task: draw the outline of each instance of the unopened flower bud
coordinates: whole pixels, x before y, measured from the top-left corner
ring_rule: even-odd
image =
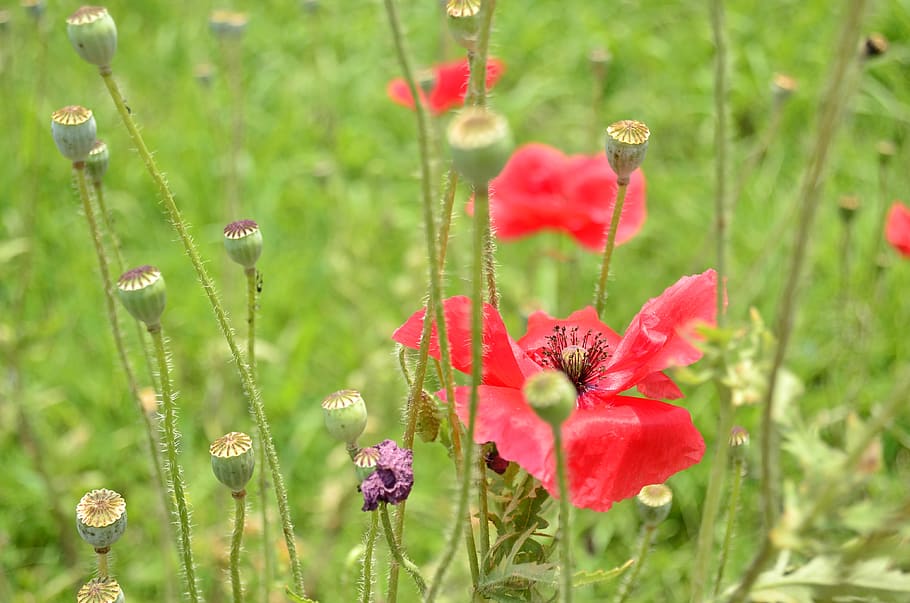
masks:
[[[215,440],[210,447],[212,469],[215,476],[220,482],[236,493],[242,492],[253,475],[255,464],[252,441],[249,435],[241,432],[230,432]]]
[[[606,141],[605,148],[607,158],[611,167],[616,174],[618,184],[625,185],[629,183],[632,172],[642,164],[647,150],[650,131],[644,123],[633,120],[621,120],[610,125],[606,130]]]
[[[456,168],[468,181],[476,187],[485,189],[490,181],[498,175],[508,160],[513,148],[512,136],[506,119],[497,113],[481,107],[470,107],[462,110],[452,121],[448,129],[448,141],[451,149],[453,162]]]
[[[114,491],[105,489],[96,489],[85,494],[76,507],[76,518],[77,530],[81,538],[96,549],[107,549],[121,537],[127,526],[126,502],[121,495]]]
[[[166,305],[166,288],[162,274],[156,267],[144,265],[125,272],[119,277],[117,285],[118,295],[125,308],[134,318],[143,322],[151,330],[160,326],[160,319]]]
[[[370,476],[375,470],[380,457],[380,451],[375,447],[367,447],[359,450],[354,456],[352,460],[355,468],[355,473],[359,481],[362,482]]]
[[[453,39],[468,52],[476,52],[478,36],[480,26],[479,17],[481,5],[481,0],[448,0],[446,7],[448,29]]]
[[[248,269],[254,268],[262,252],[263,240],[262,234],[256,222],[252,220],[240,220],[228,224],[224,229],[224,241],[226,252],[233,261]]]
[[[636,498],[637,509],[642,520],[645,525],[653,528],[666,519],[671,508],[673,496],[670,488],[662,484],[644,486]]]
[[[358,391],[350,389],[338,391],[328,396],[322,403],[325,425],[330,435],[337,440],[342,441],[350,447],[355,446],[357,439],[363,432],[366,426],[368,414],[363,398]]]
[[[102,578],[98,577],[91,580],[80,588],[77,595],[77,603],[124,603],[125,599],[121,588],[117,581],[110,577]]]
[[[68,36],[75,50],[83,59],[108,71],[117,47],[117,31],[115,23],[105,7],[83,6],[74,12],[67,20],[67,30]]]
[[[100,184],[108,168],[109,162],[109,153],[107,145],[102,140],[97,140],[93,145],[86,160],[86,170],[94,183]]]
[[[529,376],[522,389],[525,399],[537,414],[555,430],[559,428],[576,407],[577,391],[571,380],[562,371],[554,370],[545,370]]]
[[[55,143],[62,155],[73,162],[82,162],[86,160],[96,140],[96,124],[91,110],[77,105],[72,105],[61,108],[52,114],[52,135]]]

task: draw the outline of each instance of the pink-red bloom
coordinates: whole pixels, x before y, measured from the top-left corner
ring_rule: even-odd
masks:
[[[906,257],[910,257],[910,208],[895,200],[888,213],[885,226],[885,235],[888,242],[902,255]]]
[[[431,70],[433,74],[433,87],[428,96],[423,91],[418,90],[424,102],[434,114],[438,115],[463,104],[467,91],[467,86],[470,73],[469,65],[466,59],[459,60],[434,66]],[[387,89],[388,96],[396,103],[414,109],[414,100],[406,83],[403,78],[397,78],[388,83]],[[504,65],[499,59],[489,58],[486,65],[487,70],[486,85],[488,89],[492,87],[504,71]]]
[[[516,150],[498,177],[491,182],[491,217],[497,236],[504,240],[520,238],[544,230],[565,231],[580,244],[593,251],[602,251],[606,245],[607,232],[617,194],[617,178],[604,154],[567,156],[557,149],[540,143],[530,143]],[[639,169],[631,177],[618,227],[616,241],[617,245],[628,241],[641,229],[646,217],[645,192],[645,177]]]
[[[538,311],[529,318],[527,333],[515,342],[508,334],[500,314],[491,306],[484,304],[483,377],[479,392],[475,442],[495,442],[499,453],[538,478],[551,494],[558,495],[552,429],[534,413],[523,397],[522,386],[529,375],[545,369],[562,369],[575,385],[578,395],[575,411],[562,426],[572,504],[605,512],[616,501],[636,495],[644,485],[663,482],[671,475],[700,461],[705,445],[687,410],[649,398],[680,398],[683,393],[662,371],[668,367],[689,365],[701,357],[702,352],[689,341],[694,324],[715,322],[716,272],[710,270],[698,275],[685,277],[643,306],[622,337],[600,321],[590,306],[560,321]],[[471,372],[470,298],[455,297],[445,300],[445,314],[453,365],[458,371]],[[392,335],[394,340],[408,347],[418,348],[424,312],[419,310]],[[465,424],[469,420],[470,386],[455,389],[457,415]],[[429,353],[439,359],[439,344],[434,325]],[[634,387],[647,398],[619,395]]]

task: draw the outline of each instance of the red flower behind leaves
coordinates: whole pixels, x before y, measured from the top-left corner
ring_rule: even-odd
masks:
[[[885,226],[885,235],[888,242],[902,255],[906,257],[910,257],[910,208],[897,201],[892,204],[888,213]]]
[[[592,156],[579,155],[567,156],[557,149],[538,143],[530,143],[516,150],[498,177],[491,182],[491,218],[497,236],[504,240],[520,238],[546,229],[566,232],[580,244],[593,251],[602,251],[606,243],[606,235],[617,193],[616,176],[603,153]],[[632,238],[641,229],[646,216],[644,175],[639,169],[632,174],[618,227],[616,243],[621,244]]]
[[[605,511],[616,501],[636,495],[644,485],[663,482],[671,475],[700,461],[705,445],[687,410],[652,399],[619,395],[635,386],[646,397],[679,398],[683,394],[661,370],[693,363],[703,354],[686,339],[695,322],[715,323],[716,272],[710,270],[698,275],[685,277],[644,305],[622,337],[599,321],[594,310],[589,307],[559,321],[539,311],[529,318],[527,333],[516,342],[509,336],[499,313],[485,303],[483,373],[475,436],[476,443],[494,441],[501,456],[513,461],[540,480],[551,494],[558,495],[551,428],[533,412],[523,397],[522,387],[528,375],[550,367],[564,371],[575,384],[578,396],[576,409],[562,427],[572,503],[577,507]],[[471,371],[470,298],[455,297],[445,300],[445,312],[453,366],[466,374]],[[394,340],[408,347],[418,348],[424,312],[418,311],[392,335]],[[468,422],[470,387],[455,388],[457,414],[464,423]],[[439,359],[439,346],[434,324],[429,354]],[[567,362],[566,348],[575,361]]]
[[[467,58],[434,66],[432,70],[435,77],[435,84],[428,97],[424,96],[423,100],[433,114],[439,115],[451,109],[462,105],[466,95],[470,71]],[[388,96],[395,102],[409,108],[414,109],[414,100],[406,83],[403,78],[397,78],[388,83],[387,89]],[[491,58],[487,60],[487,72],[486,85],[488,89],[492,87],[504,71],[504,65],[499,59]]]

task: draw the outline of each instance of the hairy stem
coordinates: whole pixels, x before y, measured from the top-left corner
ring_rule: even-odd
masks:
[[[607,297],[607,280],[613,251],[615,247],[615,241],[619,223],[628,187],[628,183],[618,185],[617,198],[612,211],[609,229],[601,267],[600,275],[595,294],[595,305],[598,317],[602,319]]]
[[[738,459],[733,463],[733,469],[732,482],[729,499],[728,513],[723,543],[720,554],[714,588],[714,597],[716,598],[719,592],[722,581],[736,523],[742,480],[745,467],[744,466],[744,460]]]
[[[624,603],[637,585],[639,576],[644,565],[645,560],[651,549],[651,545],[657,526],[645,522],[642,526],[639,538],[639,551],[632,572],[628,574],[621,584],[617,593],[614,603]]]
[[[568,486],[566,461],[561,432],[561,427],[555,427],[553,431],[554,437],[554,447],[560,496],[559,503],[559,534],[560,580],[559,599],[560,603],[571,603],[573,596],[572,578],[573,572],[573,566],[571,552],[571,538],[569,498],[570,494]]]
[[[403,567],[412,578],[419,592],[422,597],[426,595],[427,586],[425,581],[416,565],[408,558],[404,554],[401,549],[399,542],[395,539],[394,532],[388,513],[387,507],[387,503],[383,502],[379,508],[379,512],[387,542],[391,553],[400,567]]]
[[[243,590],[240,575],[240,556],[245,519],[246,491],[242,490],[243,491],[231,493],[234,500],[234,521],[231,544],[230,557],[230,570],[233,598],[234,603],[243,603]]]
[[[364,557],[363,558],[363,569],[361,577],[361,603],[370,603],[373,599],[372,592],[374,579],[373,576],[373,557],[378,527],[378,509],[371,512],[370,527],[366,537]]]

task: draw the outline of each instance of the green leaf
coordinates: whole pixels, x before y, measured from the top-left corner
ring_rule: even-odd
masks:
[[[631,559],[622,565],[608,570],[602,569],[594,571],[579,571],[574,574],[572,580],[573,588],[577,588],[594,584],[606,582],[615,579],[621,575],[634,564],[634,560]]]

